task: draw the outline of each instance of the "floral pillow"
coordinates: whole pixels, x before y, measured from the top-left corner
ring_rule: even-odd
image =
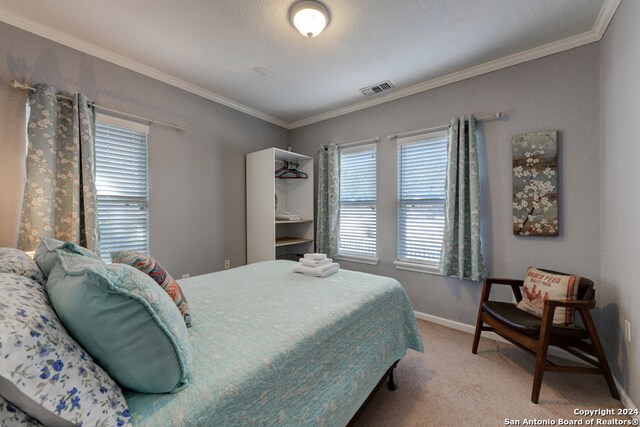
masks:
[[[34,280],[44,286],[46,280],[38,266],[34,260],[21,250],[14,248],[0,248],[0,273],[14,273],[28,278]]]
[[[41,427],[42,424],[22,411],[0,396],[0,426],[13,426],[36,427]]]
[[[191,327],[191,319],[190,310],[186,299],[179,285],[173,278],[156,260],[145,254],[128,251],[112,251],[111,256],[112,262],[130,265],[148,275],[166,291],[177,306],[181,313],[187,327]]]
[[[517,305],[518,308],[535,316],[541,318],[543,314],[544,306],[544,301],[548,299],[575,299],[578,291],[578,283],[580,279],[578,276],[557,274],[547,272],[531,267],[527,271],[523,288],[523,298]],[[554,314],[553,323],[561,325],[573,325],[574,321],[574,309],[563,307],[556,307]]]
[[[0,368],[0,394],[13,405],[2,410],[10,413],[15,406],[45,425],[58,425],[68,423],[87,426],[101,425],[122,426],[131,422],[130,414],[120,388],[66,331],[49,302],[46,292],[42,286],[24,277],[14,274],[0,273]]]

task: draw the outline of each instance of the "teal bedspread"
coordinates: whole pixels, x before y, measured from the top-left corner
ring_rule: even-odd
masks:
[[[313,278],[292,272],[293,261],[271,261],[181,280],[181,285],[191,308],[193,327],[189,329],[194,365],[193,380],[187,388],[177,394],[146,394],[124,392],[136,426],[345,426],[393,362],[403,357],[407,348],[423,352],[423,345],[409,299],[401,286],[395,279],[345,270],[326,278]]]

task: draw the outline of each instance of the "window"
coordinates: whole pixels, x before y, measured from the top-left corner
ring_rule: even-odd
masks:
[[[342,149],[340,165],[340,205],[339,228],[339,243],[338,256],[351,259],[376,262],[377,248],[376,239],[377,235],[376,206],[377,196],[376,191],[376,144]]]
[[[148,218],[147,143],[148,127],[140,124],[108,116],[98,115],[96,121],[96,179],[98,206],[98,218],[100,234],[100,252],[103,259],[108,262],[112,251],[117,250],[129,250],[144,253],[148,253]]]
[[[423,271],[437,272],[440,259],[445,217],[445,189],[447,158],[447,131],[433,133],[398,140],[398,259],[395,267]]]

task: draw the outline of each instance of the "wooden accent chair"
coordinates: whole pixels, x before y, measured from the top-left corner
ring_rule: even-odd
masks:
[[[536,357],[533,386],[531,397],[533,403],[538,403],[544,370],[604,375],[612,397],[619,400],[620,396],[616,387],[590,312],[596,305],[593,281],[582,277],[579,282],[577,300],[545,300],[543,314],[541,319],[520,310],[512,303],[489,300],[492,284],[510,286],[517,302],[522,300],[521,288],[524,282],[523,280],[488,278],[484,282],[478,314],[472,350],[473,355],[477,353],[481,331],[493,331],[518,347]],[[557,346],[594,367],[558,365],[546,359],[549,345]],[[557,307],[566,307],[575,309],[582,319],[584,326],[559,326],[552,323],[554,312]],[[545,269],[548,273],[563,274]]]

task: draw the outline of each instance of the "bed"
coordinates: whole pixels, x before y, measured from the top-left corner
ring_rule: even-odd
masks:
[[[344,426],[352,421],[365,402],[390,373],[408,349],[424,351],[412,308],[402,286],[393,279],[346,270],[322,279],[294,273],[292,261],[272,261],[182,280],[180,284],[191,305],[192,327],[187,329],[174,301],[149,275],[123,263],[106,267],[99,258],[55,248],[56,260],[48,270],[45,256],[39,265],[19,249],[0,248],[0,351],[0,425],[235,426]],[[140,387],[147,387],[151,381],[172,379],[171,369],[180,371],[169,389],[180,392],[155,394],[135,392],[124,389],[130,371]],[[81,334],[86,329],[93,340],[103,344],[87,358],[89,340]],[[185,365],[177,365],[182,354],[190,354]],[[99,335],[100,328],[106,325],[106,335]],[[117,362],[120,369],[105,370]],[[176,361],[153,368],[165,360]],[[151,376],[142,376],[148,367]]]
[[[257,426],[286,425],[343,426],[347,424],[395,363],[405,355],[407,348],[423,352],[423,345],[409,300],[401,285],[394,279],[357,272],[341,270],[337,274],[321,279],[292,273],[292,261],[270,261],[178,281],[191,305],[194,326],[188,330],[193,358],[193,380],[187,388],[175,394],[142,394],[125,390],[125,396],[136,426]]]

